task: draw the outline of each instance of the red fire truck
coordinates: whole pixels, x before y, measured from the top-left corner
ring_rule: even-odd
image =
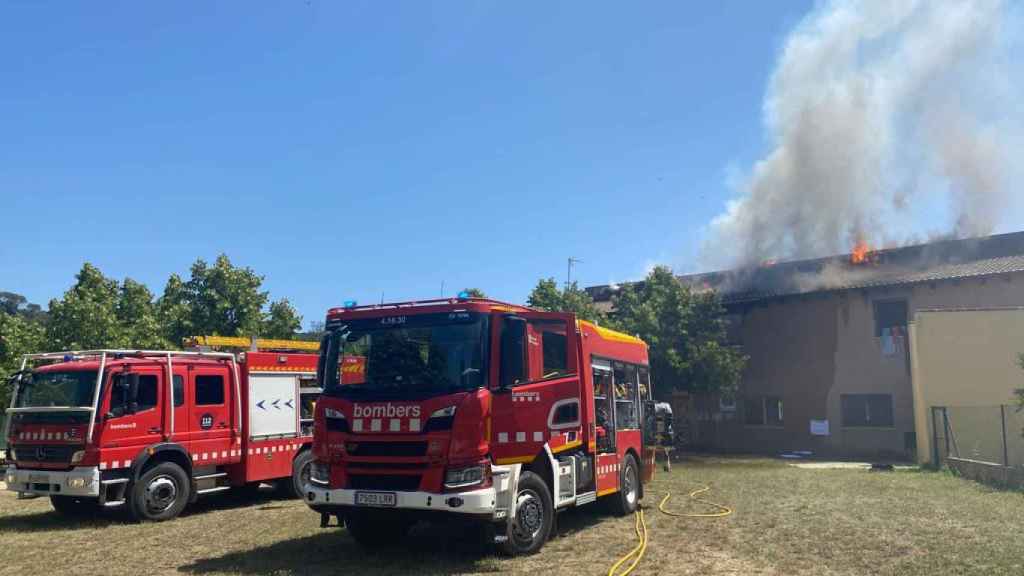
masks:
[[[635,510],[642,495],[642,479],[653,467],[644,450],[653,438],[653,405],[646,344],[637,338],[576,319],[573,314],[549,313],[490,300],[468,298],[337,308],[328,313],[318,372],[324,391],[315,413],[313,466],[304,499],[317,511],[342,517],[350,534],[365,546],[396,541],[418,520],[459,517],[482,522],[509,554],[527,554],[539,550],[551,533],[557,511],[606,499],[623,515]],[[364,366],[359,382],[347,381],[344,370],[356,356]]]
[[[300,495],[311,464],[313,409],[319,391],[315,379],[317,353],[247,352],[96,350],[26,355],[20,372],[12,378],[14,390],[6,431],[11,464],[5,474],[6,487],[24,497],[48,496],[58,513],[81,514],[103,507],[124,506],[139,520],[168,520],[200,495],[269,482]]]

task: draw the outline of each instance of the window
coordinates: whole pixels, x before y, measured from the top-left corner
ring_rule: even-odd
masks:
[[[784,423],[783,403],[782,398],[773,396],[761,397],[747,398],[744,403],[745,411],[745,424],[753,426],[770,426],[781,427]]]
[[[569,374],[568,350],[567,345],[566,322],[558,320],[529,320],[528,337],[530,356],[530,379],[535,380],[552,378]]]
[[[645,366],[638,367],[639,387],[639,394],[641,401],[653,399],[650,386],[649,369]]]
[[[767,397],[764,399],[765,415],[766,424],[770,426],[783,426],[783,403],[781,398],[777,397]]]
[[[557,430],[560,429],[574,428],[580,426],[579,405],[579,399],[570,399],[557,402],[552,408],[552,412],[549,424],[549,428]]]
[[[597,429],[597,447],[600,452],[614,451],[614,435],[612,431],[613,422],[610,407],[612,396],[612,389],[613,377],[611,367],[607,361],[601,360],[594,360],[592,365],[593,371],[593,376],[595,411]]]
[[[613,363],[616,416],[616,430],[639,429],[637,411],[637,369],[636,365],[617,362]]]
[[[844,427],[893,427],[894,423],[892,396],[885,394],[856,394],[852,395],[841,395],[842,422]]]
[[[158,388],[157,377],[154,375],[140,375],[139,380],[136,398],[136,407],[135,411],[139,412],[156,407],[158,403]],[[120,407],[125,407],[129,401],[127,388],[121,384],[126,375],[122,374],[115,374],[111,388],[111,399],[110,406],[111,410]]]
[[[195,377],[195,405],[218,405],[224,403],[224,378],[220,375],[199,375]]]
[[[875,337],[882,337],[887,331],[891,332],[893,328],[901,329],[906,327],[908,315],[908,307],[906,301],[902,300],[898,301],[875,302],[875,320],[876,326]]]
[[[173,384],[174,406],[179,407],[184,404],[184,380],[182,376],[178,375],[173,375]]]

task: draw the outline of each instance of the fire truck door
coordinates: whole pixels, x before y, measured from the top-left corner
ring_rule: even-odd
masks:
[[[189,371],[192,395],[189,404],[189,428],[191,432],[191,452],[197,465],[222,464],[233,459],[231,455],[232,445],[231,412],[232,391],[229,385],[231,380],[227,366],[196,366]]]

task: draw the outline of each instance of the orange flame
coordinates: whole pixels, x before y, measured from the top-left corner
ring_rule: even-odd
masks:
[[[867,263],[870,257],[871,249],[867,242],[863,240],[859,240],[856,244],[850,256],[851,263],[857,265]]]

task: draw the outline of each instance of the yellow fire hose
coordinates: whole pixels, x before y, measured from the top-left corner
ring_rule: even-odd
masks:
[[[647,544],[647,529],[643,514],[643,509],[639,508],[635,513],[635,531],[639,541],[636,547],[620,559],[609,569],[608,576],[616,576],[616,571],[626,562],[632,558],[633,560],[630,564],[619,576],[625,576],[631,573],[638,564],[646,550]]]
[[[639,541],[636,547],[612,565],[608,572],[608,576],[627,576],[636,568],[644,554],[648,544],[647,527],[644,518],[643,509],[639,508],[635,514],[635,532]],[[658,507],[659,511],[669,516],[692,518],[722,518],[733,514],[734,512],[731,508],[708,500],[698,498],[699,495],[709,491],[711,486],[705,485],[701,485],[687,495],[692,501],[714,507],[719,511],[710,513],[681,513],[668,511],[664,508],[672,495],[670,491],[663,497]],[[616,572],[631,558],[632,562],[620,572]]]
[[[681,513],[666,511],[665,505],[671,497],[672,493],[667,493],[661,501],[658,508],[663,513],[667,515],[677,517],[700,518],[719,518],[728,516],[733,514],[733,510],[726,506],[707,500],[697,498],[697,496],[710,490],[710,486],[702,485],[702,487],[690,492],[687,496],[693,501],[717,508],[720,511],[712,513]]]

